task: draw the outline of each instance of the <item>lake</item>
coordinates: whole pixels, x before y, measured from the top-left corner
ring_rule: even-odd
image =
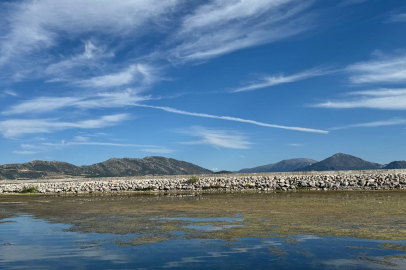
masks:
[[[406,269],[406,191],[370,192],[317,192],[303,191],[284,193],[220,193],[148,194],[110,194],[67,196],[43,195],[12,195],[0,196],[0,269],[160,269],[164,268],[187,269],[399,269]]]

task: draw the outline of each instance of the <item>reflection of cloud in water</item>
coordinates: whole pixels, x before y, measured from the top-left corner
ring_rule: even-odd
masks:
[[[261,244],[243,247],[233,247],[230,251],[216,252],[211,251],[205,253],[206,255],[190,257],[185,257],[178,261],[169,262],[165,264],[163,268],[169,268],[180,267],[188,263],[204,262],[208,260],[209,259],[222,257],[226,257],[232,254],[236,254],[245,253],[255,250],[266,248],[269,246],[277,246],[282,244],[281,242],[277,241],[266,240],[261,243]]]
[[[342,270],[341,269],[363,269],[386,270],[393,270],[406,269],[406,261],[398,258],[393,258],[388,261],[389,262],[397,265],[395,266],[386,265],[375,262],[362,259],[335,259],[321,262],[321,264],[328,266],[330,268]],[[372,259],[378,261],[383,261],[384,257],[369,257]]]
[[[294,236],[294,240],[295,239],[299,242],[303,242],[309,240],[319,240],[323,238],[313,235],[297,235],[299,236]]]
[[[69,264],[80,266],[80,260],[75,261],[75,258],[92,258],[97,260],[108,261],[116,263],[124,263],[127,261],[119,254],[114,254],[102,249],[97,250],[93,249],[81,249],[79,244],[88,241],[94,240],[94,235],[90,234],[83,234],[72,232],[60,232],[70,226],[62,224],[50,224],[42,220],[34,219],[29,216],[21,216],[16,218],[6,219],[17,223],[5,223],[1,225],[1,234],[2,242],[11,243],[11,245],[0,245],[0,260],[1,264],[8,264],[19,263],[18,269],[23,269],[22,262],[26,262],[35,261],[35,268],[31,263],[26,266],[27,269],[43,269],[44,266],[50,267],[45,260],[56,260],[65,263],[69,260]],[[8,265],[7,268],[11,269],[12,265]],[[107,236],[98,236],[104,238]]]
[[[208,225],[185,225],[187,226],[182,226],[183,228],[192,229],[200,231],[210,232],[211,231],[215,231],[232,228],[238,227],[242,227],[244,225],[224,225],[220,226]]]
[[[245,220],[243,218],[223,217],[213,217],[209,218],[197,217],[174,217],[172,218],[152,218],[149,220],[153,220],[172,221],[176,221],[195,222],[240,222]]]

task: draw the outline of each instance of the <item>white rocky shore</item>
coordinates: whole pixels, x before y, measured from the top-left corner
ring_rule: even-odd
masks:
[[[267,191],[322,190],[383,190],[406,189],[406,170],[387,170],[383,171],[351,171],[329,172],[308,172],[286,173],[242,174],[214,175],[178,176],[125,177],[121,178],[73,179],[43,180],[0,180],[0,194],[20,193],[25,189],[33,188],[40,193],[58,194],[63,193],[69,194],[84,193],[140,192],[197,191]]]

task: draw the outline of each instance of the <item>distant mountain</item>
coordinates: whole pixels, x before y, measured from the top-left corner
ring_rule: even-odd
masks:
[[[295,159],[283,160],[277,163],[260,166],[252,168],[248,168],[240,170],[239,173],[251,173],[272,172],[289,172],[297,170],[298,168],[302,168],[315,163],[317,162],[316,160],[303,158],[297,158]]]
[[[385,166],[384,169],[406,169],[406,161],[394,161],[390,163]]]
[[[235,172],[224,170],[220,171],[217,171],[213,173],[215,174],[231,174]]]
[[[367,170],[382,169],[383,165],[376,163],[369,162],[361,159],[357,157],[341,153],[338,153],[324,160],[302,168],[297,169],[296,171],[327,171],[350,170]]]
[[[87,166],[76,166],[65,162],[51,161],[40,161],[38,160],[21,164],[8,164],[0,166],[0,179],[28,179],[51,178],[67,178],[75,176],[88,177],[116,177],[131,176],[154,175],[171,175],[210,174],[213,172],[211,171],[190,163],[169,158],[159,157],[146,157],[142,159],[134,158],[125,158],[119,159],[115,158],[99,163]]]

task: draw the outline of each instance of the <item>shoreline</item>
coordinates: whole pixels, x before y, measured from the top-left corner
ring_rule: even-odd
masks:
[[[345,171],[323,172],[301,172],[279,173],[240,174],[210,175],[194,175],[149,176],[127,177],[97,178],[44,179],[26,180],[0,180],[0,194],[32,193],[43,194],[74,194],[97,193],[137,193],[186,192],[203,192],[207,191],[232,192],[285,191],[310,190],[314,191],[321,190],[399,190],[406,189],[406,170],[373,170],[369,171]]]

